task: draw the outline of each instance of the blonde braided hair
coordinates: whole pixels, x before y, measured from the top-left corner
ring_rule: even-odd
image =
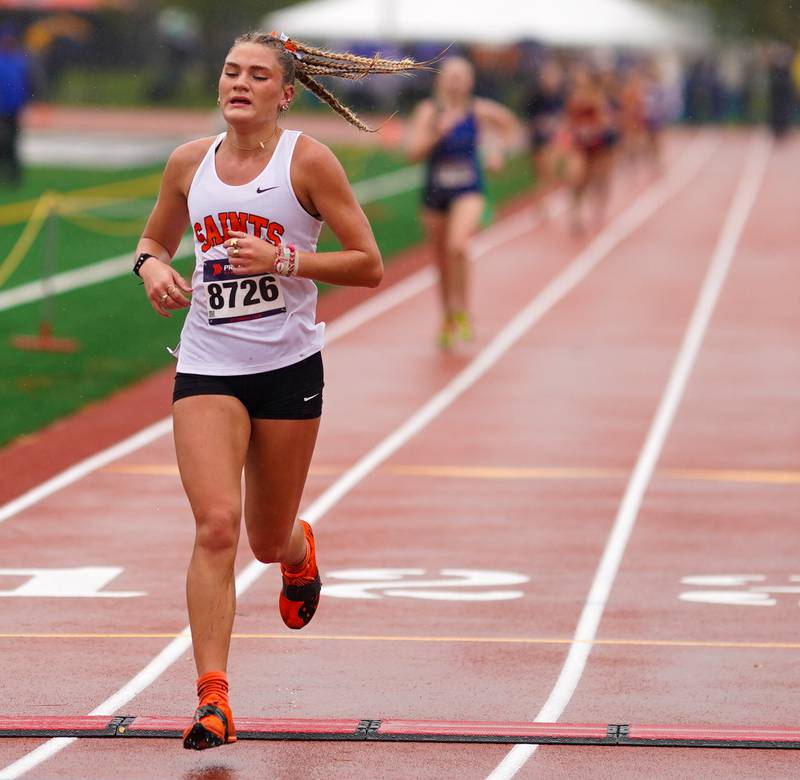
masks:
[[[430,63],[420,63],[410,58],[395,60],[381,58],[377,53],[372,57],[365,57],[346,52],[334,52],[316,48],[274,32],[270,33],[252,31],[235,38],[234,46],[243,43],[258,43],[276,51],[284,79],[284,84],[292,84],[296,78],[308,90],[351,124],[364,132],[376,132],[369,127],[347,106],[317,80],[313,76],[333,76],[349,80],[360,80],[372,74],[407,74],[415,70],[430,70]]]

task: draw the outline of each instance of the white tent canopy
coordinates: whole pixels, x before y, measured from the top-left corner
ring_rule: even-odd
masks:
[[[527,39],[551,45],[570,46],[614,46],[652,48],[698,48],[707,42],[707,33],[696,25],[686,24],[637,0],[492,0],[488,3],[483,0],[310,0],[269,15],[266,19],[266,26],[299,38],[305,37],[319,40],[463,42],[501,44]]]

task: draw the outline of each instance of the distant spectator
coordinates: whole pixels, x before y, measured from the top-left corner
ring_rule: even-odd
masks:
[[[37,67],[41,72],[37,74],[42,84],[36,84],[39,88],[45,84],[50,88],[58,83],[71,63],[79,59],[91,40],[93,28],[88,21],[74,14],[68,13],[56,13],[38,18],[26,28],[24,36],[24,45],[27,51],[32,54]]]
[[[795,92],[800,94],[800,48],[794,54],[792,62],[792,79],[794,84]]]
[[[557,189],[561,182],[567,159],[563,129],[563,117],[567,92],[565,73],[559,61],[554,58],[543,61],[536,77],[523,95],[522,112],[527,121],[529,145],[532,156],[534,173],[537,178],[537,200],[543,204],[545,197]]]
[[[0,182],[15,184],[20,183],[22,171],[19,159],[17,145],[19,133],[19,115],[31,96],[31,76],[30,65],[26,52],[19,44],[14,29],[5,25],[0,30]]]
[[[690,66],[687,76],[685,88],[685,98],[686,118],[690,121],[696,123],[703,123],[718,120],[721,114],[722,104],[720,97],[721,92],[715,62],[710,58],[701,58]]]
[[[767,119],[769,102],[769,61],[768,52],[763,45],[755,45],[751,50],[746,75],[746,115],[749,122],[754,123],[765,123]]]
[[[769,82],[769,112],[768,123],[775,137],[780,138],[784,137],[790,128],[795,104],[795,93],[791,70],[794,56],[790,48],[782,44],[775,44],[770,53]]]
[[[677,122],[685,113],[683,84],[685,76],[683,63],[680,57],[673,53],[662,53],[653,63],[652,75],[661,83],[661,92],[660,97],[663,114],[662,119],[666,122]]]
[[[176,7],[168,7],[159,12],[156,23],[161,51],[161,62],[155,79],[149,90],[149,99],[159,102],[172,98],[180,92],[189,68],[196,59],[200,48],[200,25],[195,13]]]
[[[740,122],[743,118],[744,102],[746,57],[743,48],[730,46],[722,50],[718,57],[718,68],[722,105],[722,120],[730,122]]]

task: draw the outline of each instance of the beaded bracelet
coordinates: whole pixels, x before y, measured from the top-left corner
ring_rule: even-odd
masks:
[[[297,275],[299,268],[299,264],[295,245],[289,244],[287,245],[281,245],[277,247],[276,255],[273,268],[273,272],[279,275],[284,276],[292,277]]]

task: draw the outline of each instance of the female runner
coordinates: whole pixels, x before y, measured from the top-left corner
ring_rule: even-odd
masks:
[[[382,279],[382,260],[370,227],[352,192],[341,165],[327,147],[300,133],[282,129],[277,120],[293,99],[295,77],[354,125],[369,129],[311,76],[319,74],[357,78],[368,73],[399,72],[417,67],[411,59],[396,62],[321,51],[275,34],[247,33],[236,40],[226,58],[219,82],[219,102],[228,131],[178,147],[167,162],[159,197],[139,243],[135,270],[142,278],[152,306],[162,317],[189,306],[180,344],[173,402],[174,437],[181,478],[195,518],[196,536],[187,578],[187,599],[197,673],[198,708],[184,735],[184,747],[198,750],[236,741],[235,728],[228,699],[227,662],[235,608],[234,565],[242,513],[252,553],[263,563],[280,562],[283,581],[278,607],[285,625],[298,630],[308,624],[316,611],[321,587],[311,527],[296,516],[315,443],[322,408],[323,370],[320,354],[324,325],[316,323],[316,287],[311,279],[331,284],[375,287]],[[194,232],[196,264],[190,285],[169,265],[188,225]],[[324,220],[341,243],[341,252],[316,253],[316,243]]]
[[[443,316],[439,345],[444,349],[451,349],[457,336],[468,341],[473,335],[468,309],[468,285],[467,246],[478,229],[485,202],[483,179],[478,153],[479,136],[485,131],[496,131],[504,148],[510,148],[520,134],[519,124],[511,111],[495,101],[475,97],[473,93],[474,77],[472,66],[463,58],[453,57],[445,60],[435,82],[433,98],[419,104],[411,120],[408,154],[413,161],[426,160],[427,167],[422,216],[429,242],[433,249],[438,267]],[[492,169],[502,166],[502,150],[496,149],[487,162]]]
[[[557,60],[551,59],[544,62],[539,73],[535,87],[525,101],[523,112],[529,124],[529,139],[536,185],[537,202],[546,204],[546,196],[552,193],[559,186],[565,164],[565,158],[562,127],[565,102],[564,75],[561,66]]]
[[[583,207],[585,196],[590,195],[594,200],[595,223],[599,226],[604,220],[610,185],[610,180],[613,163],[613,151],[618,135],[615,127],[613,111],[609,96],[603,86],[600,74],[594,73],[585,65],[581,64],[574,70],[572,88],[566,106],[566,121],[571,136],[574,153],[574,159],[570,169],[570,181],[573,197],[572,228],[577,235],[584,232]]]
[[[663,133],[669,112],[667,91],[657,62],[653,60],[645,66],[645,99],[646,155],[651,167],[655,172],[663,171]]]
[[[637,68],[632,68],[626,76],[620,95],[620,126],[622,149],[626,162],[635,163],[640,163],[646,153],[647,139],[647,113],[645,85],[641,71]]]

